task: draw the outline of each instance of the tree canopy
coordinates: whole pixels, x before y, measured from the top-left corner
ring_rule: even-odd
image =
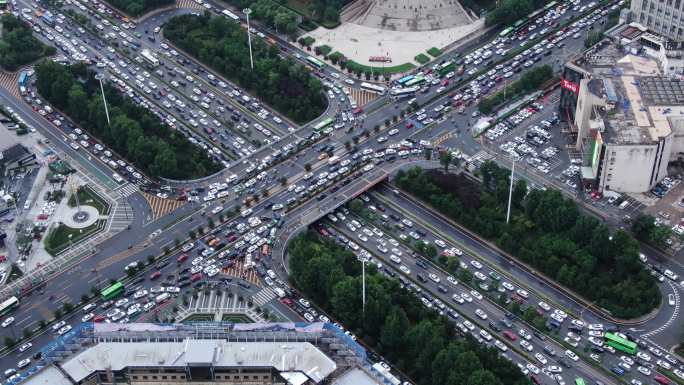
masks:
[[[284,32],[290,36],[294,36],[298,29],[298,14],[289,9],[279,5],[273,0],[228,0],[227,2],[241,9],[249,7],[253,12],[250,18],[257,19],[274,28],[279,32]]]
[[[547,3],[551,0],[503,0],[497,3],[498,7],[486,14],[486,25],[496,25],[498,24],[511,25],[520,19],[524,18],[536,9],[543,7]]]
[[[172,129],[147,109],[136,105],[107,83],[104,88],[112,125],[107,124],[99,83],[85,65],[81,64],[66,66],[50,61],[44,61],[36,67],[37,83],[39,94],[46,100],[69,116],[74,122],[104,143],[148,175],[154,178],[162,177],[181,180],[192,179],[209,175],[220,170],[221,166],[205,154],[202,149],[190,143],[182,133]]]
[[[599,306],[608,310],[615,316],[623,318],[632,318],[644,315],[659,305],[661,296],[654,280],[638,260],[638,242],[624,231],[619,230],[612,234],[604,224],[593,218],[583,214],[572,200],[564,198],[559,191],[550,189],[545,191],[533,189],[528,193],[526,184],[522,180],[516,183],[512,197],[511,223],[506,225],[506,212],[508,197],[510,172],[491,162],[486,162],[480,170],[483,182],[480,186],[463,178],[457,179],[438,170],[427,171],[417,168],[398,172],[395,181],[398,186],[430,204],[437,210],[487,239],[494,241],[502,249]]]
[[[542,65],[534,68],[526,72],[516,81],[506,86],[506,92],[501,91],[489,97],[482,99],[478,105],[478,110],[486,115],[500,105],[504,104],[505,102],[530,93],[539,89],[543,86],[548,84],[553,78],[553,70],[551,66],[547,65]]]
[[[0,66],[7,71],[14,71],[18,69],[22,66],[33,62],[45,56],[53,55],[56,51],[54,47],[45,45],[33,36],[31,28],[13,15],[8,13],[4,15],[0,18],[0,22],[2,25],[2,33],[0,37]]]
[[[311,299],[328,312],[411,378],[419,385],[517,385],[530,384],[529,380],[510,362],[499,356],[498,350],[481,346],[470,336],[462,336],[446,318],[427,308],[412,294],[399,286],[399,282],[385,277],[372,267],[366,267],[366,307],[362,313],[361,282],[361,265],[352,252],[329,240],[318,237],[312,230],[292,240],[288,247],[292,277],[297,286]]]
[[[221,17],[213,17],[206,13],[202,16],[184,15],[173,18],[165,25],[164,36],[181,48],[244,88],[253,91],[256,96],[296,122],[303,123],[312,120],[322,114],[327,105],[321,82],[312,76],[307,68],[290,58],[282,59],[276,46],[266,44],[260,39],[252,39],[254,69],[251,71],[246,32],[238,24]]]
[[[110,4],[120,10],[131,16],[139,16],[157,8],[168,6],[174,4],[174,0],[105,0]]]

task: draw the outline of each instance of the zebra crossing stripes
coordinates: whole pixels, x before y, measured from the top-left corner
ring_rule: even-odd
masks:
[[[265,287],[257,293],[251,298],[255,306],[260,307],[271,301],[277,297],[276,293],[269,287]]]
[[[201,5],[192,0],[177,0],[175,4],[175,7],[181,9],[204,9]]]
[[[358,106],[362,106],[367,104],[378,97],[378,95],[374,93],[360,89],[352,88],[347,88],[349,91],[350,98],[355,100]]]
[[[245,268],[241,262],[239,262],[234,265],[230,267],[223,268],[223,274],[243,279],[259,287],[260,283],[258,275],[254,269],[250,268]]]
[[[184,205],[187,202],[161,198],[151,194],[143,192],[142,195],[147,201],[151,208],[153,215],[153,220],[160,218],[174,211]]]
[[[448,132],[438,137],[433,141],[433,145],[436,146],[440,145],[448,140],[453,137],[454,137],[454,133],[452,132]]]
[[[130,196],[134,194],[139,191],[138,186],[134,184],[128,183],[114,190],[115,194],[125,198]]]
[[[8,90],[14,96],[18,99],[21,99],[21,95],[19,91],[18,82],[18,73],[7,73],[0,70],[0,87]]]

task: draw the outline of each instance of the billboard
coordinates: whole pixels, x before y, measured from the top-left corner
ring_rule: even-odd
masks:
[[[570,91],[576,94],[578,94],[579,90],[579,84],[574,83],[565,79],[561,79],[561,87]]]
[[[603,144],[603,140],[600,132],[598,130],[593,141],[592,140],[591,155],[591,161],[590,163],[592,171],[592,174],[595,178],[597,175],[600,155]]]

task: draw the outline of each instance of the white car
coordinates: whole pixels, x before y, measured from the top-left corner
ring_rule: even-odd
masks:
[[[548,361],[547,360],[541,353],[537,353],[536,352],[535,357],[542,365],[546,365]]]
[[[411,274],[410,268],[409,270],[405,265],[400,265],[399,268],[404,274],[409,275]]]
[[[73,328],[69,325],[66,325],[58,330],[57,332],[59,335],[63,335],[71,330]]]
[[[438,283],[441,281],[439,277],[435,274],[430,272],[428,276],[433,282]]]
[[[521,339],[520,341],[520,345],[526,350],[529,352],[531,352],[533,349],[533,345],[529,342],[525,340]]]
[[[30,360],[28,357],[27,359],[21,360],[17,365],[18,368],[21,369],[29,365],[30,364]]]
[[[649,354],[639,351],[641,352],[637,352],[637,356],[638,358],[647,362],[649,362],[651,361],[651,357]]]
[[[477,269],[480,269],[484,266],[481,263],[475,260],[471,260],[470,264]]]
[[[5,328],[12,324],[14,321],[15,320],[14,317],[8,317],[1,324],[3,328]]]
[[[538,303],[538,306],[542,309],[547,312],[551,310],[551,309],[550,305],[545,302],[542,301]]]
[[[649,368],[642,366],[638,366],[637,369],[640,373],[646,376],[650,376],[652,372],[651,371]]]
[[[538,367],[531,363],[527,363],[529,364],[526,364],[526,368],[531,372],[535,374],[535,375],[540,373],[540,369]]]
[[[565,353],[565,355],[569,358],[574,361],[578,361],[579,359],[579,357],[574,352],[570,350],[566,350]]]
[[[19,352],[23,352],[22,353],[29,349],[33,346],[31,342],[29,342],[20,346],[19,351]]]
[[[83,316],[81,320],[83,322],[87,322],[94,318],[95,314],[91,312]]]
[[[475,314],[480,318],[483,320],[486,320],[487,318],[487,314],[479,308],[475,310]]]

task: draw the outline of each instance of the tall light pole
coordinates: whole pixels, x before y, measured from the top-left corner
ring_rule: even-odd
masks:
[[[242,11],[246,16],[247,21],[248,33],[248,41],[250,57],[250,62],[251,68],[253,71],[253,59],[251,41],[251,32],[249,15],[253,12],[250,8],[246,8]]]
[[[362,259],[362,310],[365,315],[366,292],[365,291],[365,259]]]
[[[103,87],[103,83],[102,81],[104,77],[104,74],[100,73],[99,73],[95,75],[95,79],[99,80],[102,96],[104,104],[105,111],[108,125],[110,125],[110,118],[109,116],[107,104]]]
[[[509,195],[507,213],[507,219],[506,221],[508,225],[510,218],[511,207],[512,195],[513,187],[514,175],[515,161],[512,162],[512,167],[510,179],[510,184]]]

